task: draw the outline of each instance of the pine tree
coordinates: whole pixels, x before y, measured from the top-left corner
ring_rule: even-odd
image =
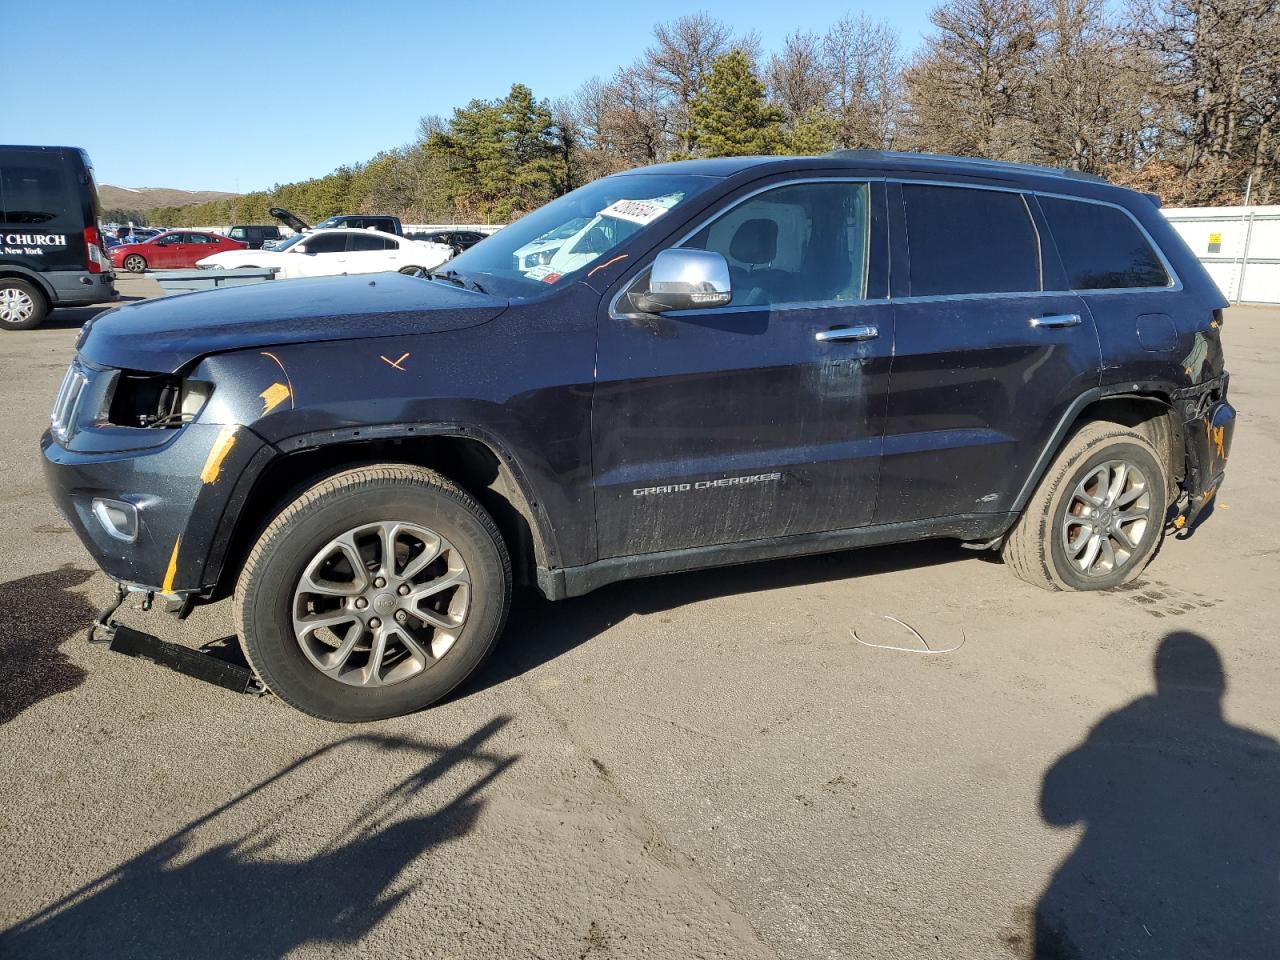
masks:
[[[779,108],[767,103],[764,86],[756,75],[750,57],[736,49],[715,59],[702,91],[695,97],[691,109],[696,148],[703,156],[731,156],[776,154],[782,147],[781,123],[784,116]]]

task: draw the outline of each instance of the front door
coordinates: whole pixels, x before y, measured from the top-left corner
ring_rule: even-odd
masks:
[[[875,505],[881,436],[893,338],[893,312],[885,300],[887,270],[885,205],[882,185],[851,181],[816,180],[779,185],[738,198],[679,245],[720,252],[729,263],[734,300],[726,307],[675,312],[660,316],[630,314],[625,294],[601,320],[592,428],[599,558],[617,557],[854,527],[870,522]],[[632,284],[646,283],[642,269]]]
[[[1099,382],[1099,343],[1092,319],[1080,298],[1069,291],[1049,239],[1039,212],[1019,192],[927,184],[890,185],[890,207],[903,218],[895,228],[907,240],[894,262],[896,342],[885,434],[877,524],[1010,511],[1040,452],[1072,402]]]

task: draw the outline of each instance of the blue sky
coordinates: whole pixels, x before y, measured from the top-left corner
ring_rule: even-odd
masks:
[[[368,2],[208,0],[119,4],[0,0],[8,60],[0,80],[0,142],[79,145],[91,152],[101,184],[246,191],[320,175],[413,139],[420,115],[446,115],[471,99],[501,97],[514,82],[525,82],[543,99],[567,95],[592,74],[605,77],[640,54],[651,38],[652,26],[700,7],[672,0],[580,3]],[[780,4],[775,0],[707,0],[700,8],[762,38],[765,50],[776,48],[792,30],[821,30],[849,11],[889,20],[909,51],[918,44],[934,0],[879,0],[862,8],[825,0]]]

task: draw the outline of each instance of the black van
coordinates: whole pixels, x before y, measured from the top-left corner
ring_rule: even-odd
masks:
[[[277,241],[281,239],[281,234],[279,228],[273,225],[233,225],[226,231],[226,235],[231,239],[245,243],[249,249],[261,249],[266,241]]]
[[[18,330],[36,327],[53,307],[93,304],[115,299],[114,273],[104,247],[99,221],[100,207],[91,161],[84,150],[73,147],[0,145],[0,330]]]

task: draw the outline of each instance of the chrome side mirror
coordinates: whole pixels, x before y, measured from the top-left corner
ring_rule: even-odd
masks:
[[[727,305],[732,301],[731,283],[727,261],[719,252],[683,248],[672,248],[659,252],[651,268],[648,290],[630,293],[630,298],[636,309],[645,313],[659,314],[670,311],[706,308]]]

